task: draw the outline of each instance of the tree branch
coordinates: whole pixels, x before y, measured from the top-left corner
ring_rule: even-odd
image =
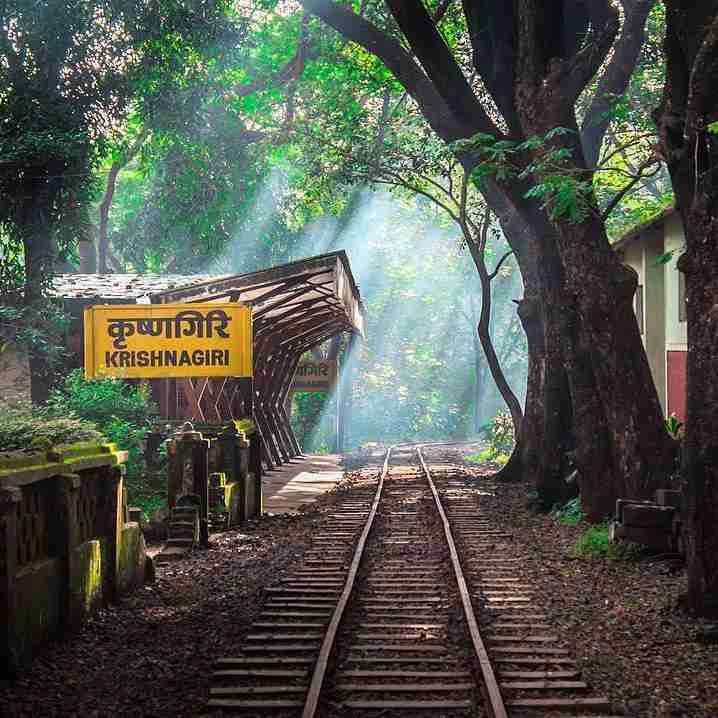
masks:
[[[394,18],[435,88],[462,124],[468,128],[472,128],[472,133],[481,132],[492,134],[499,134],[499,130],[486,113],[433,21],[420,0],[385,0]]]
[[[562,88],[566,87],[575,101],[597,72],[614,42],[620,26],[620,20],[617,8],[608,0],[592,0],[588,5],[592,25],[591,38],[583,48],[577,52],[571,60],[565,64],[561,73]]]
[[[625,18],[620,37],[615,45],[613,56],[600,80],[581,127],[581,136],[585,158],[589,168],[597,166],[601,145],[610,122],[608,115],[615,98],[622,96],[627,88],[634,70],[644,42],[646,20],[657,0],[635,0],[629,9],[629,2],[624,2]]]
[[[513,251],[508,251],[501,257],[494,270],[489,275],[489,279],[492,280],[497,276],[501,268],[501,267],[508,258],[513,255]]]
[[[660,170],[659,160],[653,155],[641,164],[635,177],[623,188],[615,196],[609,203],[601,214],[601,218],[604,222],[627,195],[640,181],[655,174]],[[643,172],[649,167],[657,164],[659,165],[657,169],[651,174],[647,175]]]
[[[398,42],[381,31],[373,24],[343,6],[329,0],[298,0],[307,10],[321,19],[351,41],[359,45],[380,59],[409,93],[417,103],[427,121],[440,137],[449,142],[468,137],[474,134],[473,127],[465,127],[411,56]]]

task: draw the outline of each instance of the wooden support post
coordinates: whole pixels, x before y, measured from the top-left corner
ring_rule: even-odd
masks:
[[[250,437],[250,458],[249,456],[250,471],[254,476],[255,490],[257,498],[257,515],[260,516],[263,512],[262,472],[262,442],[261,437],[256,430]],[[256,518],[254,517],[246,517],[249,518]]]
[[[357,334],[351,333],[345,352],[345,360],[340,377],[341,387],[340,391],[341,395],[341,407],[339,411],[337,449],[338,453],[344,453],[346,446],[346,429],[351,413],[351,406],[353,375],[353,370],[356,362],[354,354],[356,344]]]

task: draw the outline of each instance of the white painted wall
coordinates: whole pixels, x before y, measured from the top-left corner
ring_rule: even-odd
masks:
[[[670,261],[664,265],[664,273],[666,305],[665,318],[665,331],[666,351],[679,350],[687,351],[687,327],[686,322],[679,322],[679,276],[677,266],[677,261],[683,251],[685,241],[682,223],[677,213],[669,217],[665,224],[664,245],[666,252],[674,251]]]
[[[643,245],[643,255],[645,282],[644,287],[644,310],[645,320],[644,343],[660,402],[665,415],[667,408],[666,360],[665,337],[665,314],[666,310],[665,295],[665,266],[658,261],[664,251],[664,234],[659,230],[647,238]]]

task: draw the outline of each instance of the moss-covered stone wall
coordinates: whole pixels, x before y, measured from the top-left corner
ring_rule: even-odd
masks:
[[[54,448],[48,451],[0,456],[0,569],[0,675],[11,675],[25,668],[48,640],[80,623],[99,607],[121,594],[142,584],[145,574],[145,545],[138,524],[124,522],[122,463],[127,456],[110,445],[81,444]]]

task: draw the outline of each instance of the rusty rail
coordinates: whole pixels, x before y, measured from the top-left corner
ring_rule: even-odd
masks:
[[[437,509],[442,521],[445,534],[467,624],[478,663],[488,708],[492,718],[508,718],[502,695],[485,645],[481,635],[473,608],[469,589],[462,569],[450,524],[428,467],[421,451],[421,447],[417,447],[417,453],[420,463],[430,487]]]
[[[395,447],[390,447],[387,451],[381,472],[375,496],[366,522],[356,548],[342,593],[330,621],[323,640],[307,694],[301,718],[313,718],[317,707],[329,660],[340,623],[353,588],[369,534],[371,530],[381,498],[384,483],[388,470],[391,451]]]

